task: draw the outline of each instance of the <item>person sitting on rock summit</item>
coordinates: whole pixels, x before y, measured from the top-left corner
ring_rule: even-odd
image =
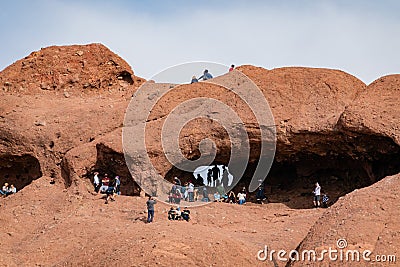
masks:
[[[191,83],[191,84],[196,83],[198,82],[198,78],[197,80],[196,76],[192,76]]]
[[[206,80],[211,79],[214,77],[207,71],[209,70],[205,69],[202,76],[200,76],[198,80],[202,80],[200,79]]]

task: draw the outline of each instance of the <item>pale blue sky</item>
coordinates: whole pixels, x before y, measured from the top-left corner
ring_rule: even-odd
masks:
[[[400,54],[398,50],[400,46],[400,1],[390,0],[374,1],[370,0],[342,1],[305,0],[281,1],[127,1],[101,1],[33,0],[19,1],[0,1],[0,70],[33,51],[52,45],[102,43],[125,59],[132,67],[136,74],[148,79],[160,71],[170,66],[191,61],[210,61],[230,65],[252,64],[270,69],[285,66],[299,66],[324,67],[344,70],[369,83],[381,76],[394,73],[400,73]]]

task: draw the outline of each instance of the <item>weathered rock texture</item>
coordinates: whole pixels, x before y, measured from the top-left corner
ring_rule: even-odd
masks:
[[[242,125],[249,137],[250,153],[249,164],[244,174],[236,177],[244,185],[248,185],[260,157],[260,145],[262,141],[271,141],[274,130],[262,138],[261,131],[272,126],[258,120],[255,112],[249,108],[258,108],[264,98],[259,98],[249,106],[236,92],[250,92],[256,84],[270,105],[276,130],[276,154],[267,182],[272,200],[285,203],[284,209],[278,202],[265,209],[257,208],[259,217],[251,227],[243,230],[247,222],[254,220],[254,213],[246,207],[245,217],[229,215],[229,223],[217,218],[218,223],[205,216],[198,215],[194,223],[184,235],[193,235],[194,244],[201,246],[206,232],[217,224],[211,239],[220,246],[218,253],[232,249],[231,241],[238,237],[243,243],[236,243],[229,257],[222,257],[226,262],[256,265],[255,256],[258,250],[269,244],[278,249],[295,249],[320,214],[323,225],[316,224],[300,248],[309,248],[321,241],[321,246],[329,245],[341,236],[347,237],[352,245],[371,248],[378,253],[396,253],[399,246],[397,225],[393,218],[398,217],[398,176],[383,178],[400,172],[399,114],[400,96],[399,91],[400,79],[398,75],[382,77],[368,86],[349,74],[336,70],[293,67],[269,70],[251,66],[241,66],[235,71],[209,81],[190,85],[150,84],[148,99],[158,96],[152,94],[164,88],[172,90],[160,99],[147,118],[146,131],[146,151],[140,150],[130,158],[136,167],[134,176],[144,179],[152,174],[140,160],[145,152],[161,176],[169,179],[178,174],[184,181],[191,178],[191,174],[174,168],[167,160],[162,146],[160,133],[170,111],[185,101],[196,97],[213,98],[231,107],[244,123],[240,125],[219,106],[200,103],[194,107],[185,102],[177,114],[194,116],[203,112],[206,116],[189,121],[183,128],[180,124],[169,135],[179,137],[179,148],[186,159],[195,160],[201,156],[199,142],[207,137],[215,143],[217,153],[214,163],[227,164],[233,147],[241,145],[240,138],[228,140],[230,129],[239,133]],[[95,251],[105,247],[104,242],[97,238],[99,231],[93,226],[97,223],[107,236],[111,235],[116,240],[112,246],[119,246],[125,232],[121,230],[133,220],[139,223],[144,215],[136,206],[133,219],[129,214],[129,205],[134,202],[144,206],[143,201],[123,198],[123,208],[108,215],[99,206],[100,197],[88,194],[92,189],[87,178],[91,178],[94,170],[122,176],[123,194],[134,195],[139,191],[125,165],[122,142],[122,129],[125,113],[131,97],[144,80],[135,76],[128,64],[101,44],[82,46],[50,47],[34,53],[10,66],[0,73],[0,183],[14,183],[19,189],[27,186],[21,193],[1,200],[0,205],[10,207],[0,211],[2,220],[8,231],[0,238],[3,247],[12,247],[16,260],[9,265],[101,264],[108,261],[88,247],[94,244],[70,237],[76,234],[98,242]],[[143,241],[157,229],[144,230],[144,239],[125,239],[121,253],[130,253],[129,265],[146,265],[161,261],[163,257],[177,257],[173,263],[185,261],[188,256],[193,264],[209,265],[214,263],[210,248],[203,247],[200,254],[182,252],[197,249],[184,241],[184,246],[164,254],[164,248],[171,246],[164,240],[173,237],[166,234],[169,224],[164,221],[157,242]],[[294,210],[290,208],[307,208],[311,206],[309,194],[315,181],[319,181],[335,203],[337,198],[358,188],[368,186],[382,179],[380,183],[347,195],[326,212],[310,210]],[[258,236],[256,245],[252,233],[265,232],[264,220],[279,226],[268,227],[268,234]],[[227,129],[211,118],[219,114],[227,124]],[[70,251],[79,251],[79,257],[58,258]],[[48,177],[56,177],[56,187],[48,186]],[[113,215],[118,217],[118,230],[112,227]],[[359,238],[352,232],[354,228],[359,228],[364,237]],[[135,223],[136,230],[129,229],[128,233],[138,233],[142,225]],[[128,248],[137,246],[144,252],[133,252]],[[8,252],[2,250],[0,260],[7,258]],[[132,108],[146,107],[146,100]],[[31,218],[36,215],[45,216],[36,222]],[[39,252],[46,254],[44,258],[32,256]],[[227,209],[222,207],[216,210],[216,216]],[[43,244],[52,237],[53,245]],[[54,190],[50,195],[39,190]],[[235,205],[231,212],[241,213]],[[221,228],[237,233],[232,236]],[[247,75],[255,84],[245,79],[242,74]],[[207,208],[201,208],[202,214],[208,214]],[[63,190],[62,182],[71,189]],[[243,244],[251,244],[248,249],[243,249]],[[239,152],[237,162],[244,158]],[[31,182],[43,175],[43,180]],[[40,202],[48,196],[42,207]],[[378,240],[374,245],[369,239]],[[91,201],[97,201],[93,209]],[[133,145],[139,140],[132,138]],[[135,123],[135,118],[127,121]],[[95,259],[86,255],[96,255]]]

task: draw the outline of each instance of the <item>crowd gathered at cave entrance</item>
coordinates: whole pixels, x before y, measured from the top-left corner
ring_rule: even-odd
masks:
[[[168,197],[165,201],[175,206],[179,207],[181,204],[193,202],[222,202],[232,204],[245,205],[249,200],[249,194],[244,186],[234,190],[226,191],[226,188],[232,185],[233,181],[229,179],[230,174],[226,166],[222,165],[219,166],[215,164],[201,171],[207,176],[203,177],[201,173],[193,174],[193,178],[188,180],[183,184],[178,177],[174,177],[170,191],[167,193]],[[119,176],[111,177],[106,173],[100,179],[99,172],[95,172],[93,178],[94,191],[97,193],[105,194],[105,205],[111,201],[115,201],[115,196],[121,194],[121,182]],[[329,198],[327,193],[322,190],[318,182],[316,182],[314,189],[311,193],[313,197],[312,202],[315,208],[328,208]],[[259,204],[270,203],[265,192],[265,186],[264,182],[260,182],[259,186],[252,197],[252,201]],[[180,208],[174,209],[180,214]]]

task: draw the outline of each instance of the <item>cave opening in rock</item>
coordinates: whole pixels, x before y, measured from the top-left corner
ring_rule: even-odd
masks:
[[[270,202],[283,203],[291,208],[312,208],[313,191],[315,182],[319,182],[323,191],[329,195],[330,199],[329,204],[333,204],[340,197],[354,190],[371,185],[387,176],[400,173],[400,147],[389,138],[381,136],[359,135],[350,138],[340,135],[333,137],[318,138],[319,142],[310,143],[300,151],[296,151],[288,147],[278,147],[275,159],[264,183],[267,196]],[[247,166],[246,170],[233,190],[236,194],[244,185],[247,189],[257,165],[257,160],[252,160]],[[173,166],[166,175],[165,179],[172,181],[175,176],[179,177],[183,182],[194,179],[193,173],[182,171]],[[226,165],[225,158],[218,155],[215,164]],[[255,192],[248,195],[250,201],[255,201]],[[303,141],[310,137],[302,137]]]
[[[34,180],[42,176],[40,165],[39,161],[34,156],[30,155],[23,155],[19,156],[13,155],[8,155],[0,157],[0,183],[1,187],[4,183],[12,184],[16,187],[18,191],[28,185]]]
[[[95,166],[85,175],[92,181],[95,171],[99,172],[100,179],[107,173],[109,177],[113,178],[118,175],[120,177],[121,185],[120,187],[121,191],[121,195],[134,196],[139,196],[141,189],[137,184],[132,177],[130,172],[125,162],[124,154],[119,153],[108,147],[102,144],[99,144],[96,146],[97,150],[97,160]]]
[[[132,78],[132,76],[129,72],[125,71],[120,72],[117,76],[117,79],[122,80],[130,84],[131,86],[134,82]]]

